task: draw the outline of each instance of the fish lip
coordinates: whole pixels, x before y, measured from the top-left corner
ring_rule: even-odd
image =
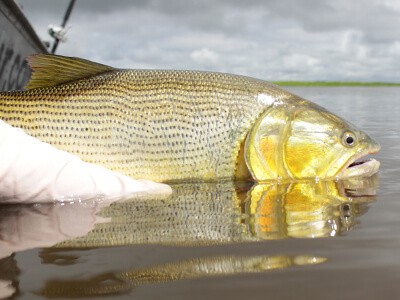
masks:
[[[364,157],[378,153],[381,145],[377,144],[363,151],[357,153],[350,158],[342,169],[336,177],[336,178],[341,179],[345,179],[355,177],[363,177],[370,176],[374,174],[379,170],[380,162],[373,158],[367,160],[361,164],[350,167],[351,164]],[[370,166],[370,168],[365,168],[366,166]],[[349,172],[351,168],[352,173]]]

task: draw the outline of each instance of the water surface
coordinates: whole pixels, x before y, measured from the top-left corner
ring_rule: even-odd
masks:
[[[382,150],[376,157],[382,163],[379,175],[365,180],[274,185],[234,184],[230,183],[175,185],[173,195],[166,199],[136,199],[110,205],[100,205],[96,202],[49,205],[7,205],[0,208],[0,295],[23,299],[60,298],[93,298],[103,296],[107,299],[244,299],[387,299],[400,299],[400,236],[399,232],[400,190],[400,87],[343,87],[339,88],[325,87],[309,88],[297,87],[290,90],[321,105],[358,126],[381,143]]]

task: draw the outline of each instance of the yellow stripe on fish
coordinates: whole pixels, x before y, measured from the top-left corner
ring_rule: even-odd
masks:
[[[186,180],[253,179],[258,181],[271,180],[348,177],[374,174],[380,164],[375,160],[353,165],[355,160],[369,153],[378,151],[380,146],[365,134],[331,113],[270,83],[249,77],[220,73],[193,71],[159,70],[121,70],[81,59],[50,55],[36,55],[28,58],[33,74],[27,90],[0,93],[0,118],[12,125],[21,128],[31,135],[60,149],[76,154],[86,161],[98,164],[132,177],[166,182]]]

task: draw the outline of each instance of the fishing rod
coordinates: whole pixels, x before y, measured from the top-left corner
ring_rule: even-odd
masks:
[[[49,28],[49,33],[55,40],[52,47],[51,52],[53,54],[55,53],[57,48],[60,41],[62,41],[65,34],[66,33],[65,28],[72,11],[73,8],[75,4],[76,0],[71,0],[65,13],[61,27],[57,27],[53,26]]]

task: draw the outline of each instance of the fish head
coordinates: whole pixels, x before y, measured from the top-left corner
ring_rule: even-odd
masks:
[[[362,160],[366,156],[380,151],[380,145],[365,133],[346,121],[321,107],[303,99],[295,100],[279,103],[268,108],[256,121],[246,138],[244,153],[247,166],[254,179],[258,181],[278,180],[329,179],[341,179],[370,176],[378,171],[379,163],[376,159]]]

